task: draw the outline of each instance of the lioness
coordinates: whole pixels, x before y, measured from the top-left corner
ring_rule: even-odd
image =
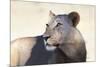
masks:
[[[86,49],[84,40],[81,34],[77,28],[76,27],[79,22],[80,18],[79,14],[76,12],[72,12],[68,14],[55,15],[54,13],[50,11],[49,15],[50,17],[48,24],[46,24],[46,30],[44,34],[40,36],[32,37],[25,37],[17,39],[11,42],[11,66],[24,65],[34,65],[45,64],[62,63],[80,62],[85,62],[86,60]]]

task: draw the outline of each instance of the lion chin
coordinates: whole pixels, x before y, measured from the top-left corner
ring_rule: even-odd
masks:
[[[50,51],[54,51],[57,47],[55,46],[51,46],[47,45],[46,48],[46,50]]]

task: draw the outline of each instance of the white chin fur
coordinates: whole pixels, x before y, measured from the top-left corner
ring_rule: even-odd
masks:
[[[57,48],[54,46],[48,46],[47,44],[46,49],[46,50],[51,51],[55,50]]]

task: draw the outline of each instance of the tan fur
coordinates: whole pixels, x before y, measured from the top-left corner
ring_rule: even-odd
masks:
[[[70,34],[68,35],[68,39],[66,41],[64,45],[60,45],[59,48],[62,49],[63,52],[65,53],[66,55],[69,55],[71,57],[71,56],[74,56],[75,54],[73,54],[77,52],[77,49],[79,49],[80,47],[85,46],[82,43],[84,43],[83,37],[81,36],[80,32],[78,30],[75,30],[74,28],[71,29]],[[66,48],[66,47],[68,47]],[[67,45],[66,45],[67,44]],[[84,48],[84,47],[83,48]],[[67,48],[68,48],[68,49]],[[70,48],[70,49],[69,49]],[[68,51],[69,51],[69,52]],[[71,52],[70,52],[71,51]],[[72,53],[72,54],[71,54]]]
[[[36,42],[36,38],[28,37],[23,38],[17,39],[11,42],[11,66],[24,65],[26,61],[27,61],[30,56],[31,50],[33,46],[34,46]]]
[[[72,46],[76,46],[74,47],[78,48],[83,44],[79,44],[84,42],[84,40],[82,36],[78,30],[75,30],[75,28],[72,28],[70,31],[69,35],[67,37],[66,43],[70,43],[75,44]]]

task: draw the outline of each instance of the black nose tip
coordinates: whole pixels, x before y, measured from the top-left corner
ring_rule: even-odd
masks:
[[[50,38],[50,36],[46,37],[43,38],[47,41],[48,38]]]

